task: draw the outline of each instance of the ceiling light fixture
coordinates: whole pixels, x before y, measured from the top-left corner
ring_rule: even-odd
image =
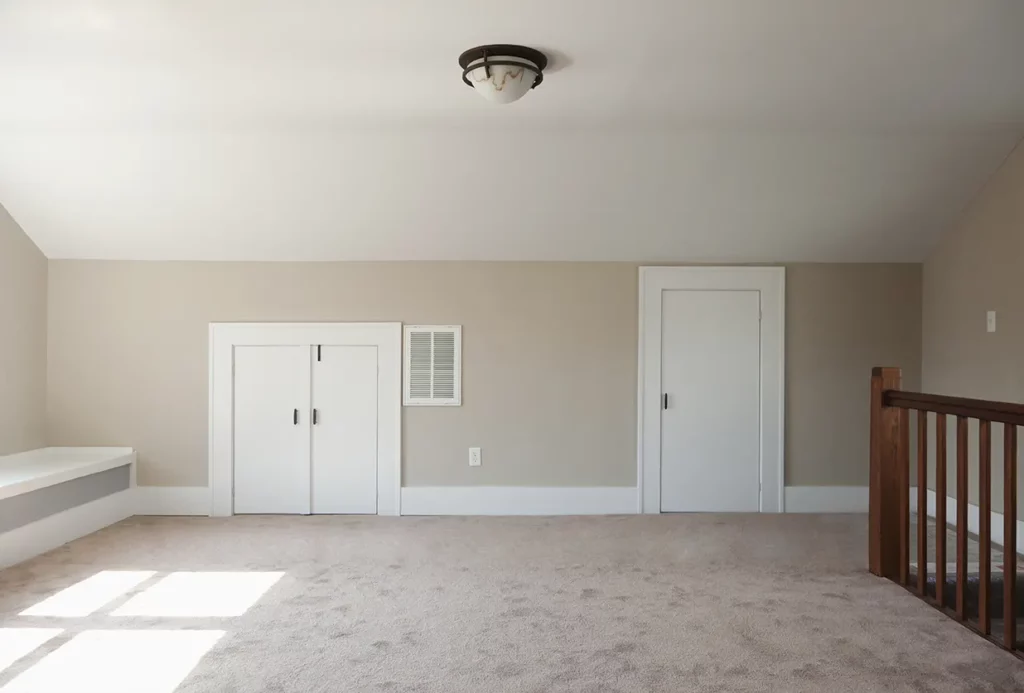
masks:
[[[510,103],[519,99],[542,82],[544,70],[548,61],[547,57],[539,51],[524,46],[504,44],[495,44],[475,47],[464,52],[459,58],[459,63],[463,70],[463,82],[491,101],[497,103]]]

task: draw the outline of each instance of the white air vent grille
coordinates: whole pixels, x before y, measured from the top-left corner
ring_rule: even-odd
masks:
[[[405,341],[404,405],[430,405],[449,406],[461,404],[461,326],[405,326]]]

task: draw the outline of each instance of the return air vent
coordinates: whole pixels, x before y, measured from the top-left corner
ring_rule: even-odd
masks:
[[[461,326],[444,326],[405,326],[404,331],[404,384],[403,403],[407,406],[461,406]]]

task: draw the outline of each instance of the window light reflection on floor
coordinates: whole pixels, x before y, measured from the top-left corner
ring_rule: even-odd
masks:
[[[155,571],[101,571],[63,590],[22,612],[20,616],[66,617],[83,617],[91,614],[118,597],[155,575]]]
[[[91,630],[81,633],[12,680],[0,693],[172,693],[198,663],[203,656],[225,634],[222,630],[119,630]]]
[[[182,572],[172,573],[144,591],[133,597],[113,612],[113,616],[173,617],[182,618],[224,617],[242,616],[268,590],[283,576],[283,572]]]
[[[62,632],[60,628],[0,628],[0,673],[19,659],[27,655]]]

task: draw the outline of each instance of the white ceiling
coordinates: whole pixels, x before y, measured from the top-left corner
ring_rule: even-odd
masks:
[[[49,257],[148,259],[574,259],[664,261],[920,261],[1024,132],[1024,1],[1008,0],[519,0],[513,4],[463,0],[134,0],[8,0],[0,5],[0,200]],[[461,83],[456,59],[462,50],[484,42],[522,42],[552,54],[553,64],[540,88],[512,106],[491,106]]]

